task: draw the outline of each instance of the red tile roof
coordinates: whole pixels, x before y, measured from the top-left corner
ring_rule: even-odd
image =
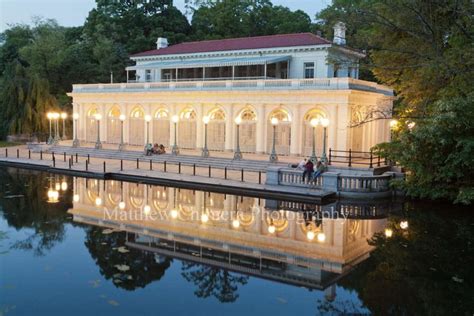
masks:
[[[298,46],[321,45],[331,44],[331,42],[321,37],[311,33],[295,33],[293,34],[284,34],[264,36],[240,38],[187,42],[169,46],[165,48],[157,49],[134,54],[130,57],[137,57],[161,55],[180,54],[186,54],[206,52],[228,51],[233,50],[258,49],[265,48]]]

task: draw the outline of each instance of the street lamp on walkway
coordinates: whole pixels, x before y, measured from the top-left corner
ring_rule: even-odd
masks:
[[[62,135],[61,139],[64,140],[66,139],[65,122],[65,121],[67,117],[68,116],[66,112],[62,112],[60,115],[60,116],[62,120]]]
[[[98,114],[95,114],[95,118],[97,122],[97,140],[95,144],[95,149],[102,149],[102,144],[100,138],[100,122],[102,118],[102,115],[100,113],[96,113]]]
[[[312,153],[310,159],[313,163],[314,165],[317,161],[317,159],[315,149],[315,140],[316,128],[319,123],[319,120],[316,118],[312,118],[314,119],[311,119],[310,123],[313,128],[312,139]]]
[[[51,145],[53,143],[52,128],[52,124],[53,114],[52,112],[48,112],[47,114],[47,118],[49,122],[49,136],[47,142],[47,144]]]
[[[242,158],[242,154],[240,148],[240,133],[239,128],[242,121],[241,117],[240,116],[235,119],[236,129],[236,148],[234,154],[234,160],[241,160]]]
[[[146,116],[145,114],[146,128],[146,144],[145,144],[146,146],[149,142],[149,125],[152,118],[151,115],[147,114]]]
[[[80,143],[78,137],[78,124],[79,114],[77,113],[73,113],[74,127],[74,132],[73,147],[79,147],[80,145]]]
[[[320,120],[322,127],[323,125],[323,152],[321,157],[321,161],[322,163],[326,163],[327,162],[326,147],[327,129],[327,128],[329,125],[329,119],[325,118],[323,118]]]
[[[177,124],[179,120],[179,119],[178,115],[173,115],[172,117],[172,121],[174,124],[174,144],[172,148],[172,155],[178,155],[179,153],[179,149],[177,143]]]
[[[205,116],[203,117],[204,129],[204,146],[202,150],[202,157],[206,157],[205,158],[209,157],[209,152],[207,144],[208,124],[210,120],[209,116]]]
[[[119,149],[121,151],[125,149],[124,138],[124,121],[126,120],[126,116],[123,114],[122,113],[119,117],[120,122],[121,126],[121,138],[119,146],[118,150]]]
[[[271,123],[273,127],[273,136],[272,147],[272,151],[269,157],[269,161],[272,162],[276,162],[278,161],[278,157],[276,151],[275,145],[276,139],[276,128],[279,122],[280,121],[276,118],[274,116],[271,120]]]
[[[53,112],[52,115],[52,117],[55,122],[55,136],[53,138],[53,143],[56,144],[58,143],[60,139],[59,134],[59,120],[60,114],[56,112]]]

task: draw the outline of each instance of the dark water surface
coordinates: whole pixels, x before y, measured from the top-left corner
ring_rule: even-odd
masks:
[[[280,201],[140,184],[68,177],[24,170],[0,168],[0,315],[188,315],[252,315],[385,314],[448,315],[472,315],[474,311],[474,210],[437,203],[336,201],[323,206],[303,204],[296,201]]]

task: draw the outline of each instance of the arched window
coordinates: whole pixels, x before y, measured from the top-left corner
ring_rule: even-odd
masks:
[[[99,113],[97,107],[93,106],[95,107],[88,108],[90,109],[87,111],[86,126],[86,141],[89,142],[95,142],[97,139],[97,123],[95,117],[95,115]]]
[[[164,109],[165,108],[160,108],[154,113],[153,118],[154,119],[153,126],[153,137],[154,143],[162,144],[165,146],[169,146],[170,142],[170,116],[168,110]]]
[[[138,145],[143,146],[145,143],[145,126],[144,115],[145,117],[144,110],[140,107],[136,107],[130,112],[129,125],[129,144],[134,145]]]
[[[239,115],[242,121],[240,128],[240,147],[242,152],[247,152],[252,153],[256,152],[256,124],[257,116],[255,112],[252,108],[248,107],[241,111]]]
[[[312,151],[313,135],[313,127],[311,124],[311,119],[316,119],[327,118],[327,116],[324,112],[319,109],[312,109],[306,113],[303,119],[303,143],[302,154],[307,156],[311,155]],[[321,156],[323,148],[323,127],[319,123],[315,129],[315,147],[316,155],[318,158]]]
[[[354,151],[362,151],[363,147],[364,127],[362,124],[357,124],[362,121],[362,115],[359,111],[352,109],[351,112],[351,124],[355,126],[349,129],[350,137],[350,149]]]
[[[120,120],[119,118],[121,114],[120,110],[116,105],[109,110],[107,117],[107,142],[110,143],[114,143],[118,144],[120,142],[121,128]]]
[[[225,122],[226,117],[225,113],[221,108],[216,108],[210,111],[208,115],[210,120],[208,126],[208,146],[209,150],[224,151],[225,147],[225,136],[226,138],[225,132],[226,120]]]
[[[270,113],[267,122],[267,152],[270,153],[272,149],[273,139],[273,126],[271,122],[274,118],[278,120],[275,130],[275,146],[277,154],[282,155],[290,155],[291,133],[291,119],[288,113],[285,109],[276,109]]]
[[[178,125],[178,146],[185,149],[196,149],[196,113],[192,108],[187,108],[180,112],[179,117],[180,119]]]

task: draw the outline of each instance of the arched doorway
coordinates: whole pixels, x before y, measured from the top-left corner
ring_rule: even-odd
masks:
[[[97,122],[95,116],[95,115],[99,113],[97,107],[93,107],[88,110],[86,120],[86,142],[95,142],[97,139]]]
[[[196,149],[196,113],[193,109],[189,108],[183,110],[180,114],[180,119],[178,125],[178,147],[185,149]]]
[[[142,108],[137,107],[132,110],[130,115],[129,124],[129,144],[134,145],[144,146],[145,142],[144,136],[145,125],[144,116],[144,112]]]
[[[278,155],[290,155],[291,133],[291,121],[290,117],[288,113],[285,109],[276,109],[270,113],[267,122],[267,152],[270,153],[272,149],[273,137],[273,126],[270,121],[274,118],[278,119],[278,125],[276,125],[275,134],[275,145],[276,151]]]
[[[153,125],[153,137],[154,143],[163,144],[166,148],[170,143],[170,121],[169,112],[165,109],[161,108],[156,111],[153,117],[154,120]]]
[[[107,119],[107,142],[116,144],[120,143],[121,126],[119,118],[121,113],[119,108],[115,106],[108,112]]]
[[[360,112],[358,111],[352,110],[351,113],[351,125],[354,126],[350,128],[350,149],[353,151],[362,151],[363,147],[364,128],[362,124],[360,124],[362,120],[362,116]]]
[[[306,156],[311,155],[312,151],[313,131],[313,127],[311,124],[311,120],[316,119],[320,120],[322,118],[327,118],[326,114],[322,111],[318,109],[312,109],[306,113],[303,119],[303,143],[302,154]],[[321,156],[323,148],[323,128],[321,124],[316,125],[315,138],[315,144],[316,156],[319,157]]]
[[[255,153],[256,151],[256,124],[257,116],[254,110],[250,108],[245,108],[239,115],[242,121],[240,128],[240,147],[242,152]]]
[[[210,120],[208,124],[208,149],[216,151],[224,151],[225,147],[225,127],[226,123],[225,119],[226,119],[224,111],[220,108],[216,108],[209,113],[209,118]]]

